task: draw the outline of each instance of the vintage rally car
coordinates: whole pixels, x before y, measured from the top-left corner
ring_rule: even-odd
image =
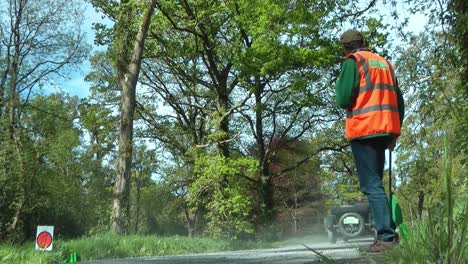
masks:
[[[324,224],[328,237],[329,243],[336,243],[338,238],[341,238],[345,241],[363,236],[374,235],[375,237],[375,231],[373,228],[373,219],[368,203],[360,202],[350,205],[345,205],[332,208],[329,215],[324,218]]]

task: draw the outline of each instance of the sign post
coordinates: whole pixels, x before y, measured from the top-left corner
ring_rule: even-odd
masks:
[[[35,248],[36,250],[47,251],[51,251],[53,247],[53,236],[54,226],[39,226],[37,227],[36,238]]]

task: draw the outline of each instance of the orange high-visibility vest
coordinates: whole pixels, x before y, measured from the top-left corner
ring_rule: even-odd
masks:
[[[370,135],[388,133],[399,136],[401,131],[396,88],[396,80],[393,67],[390,63],[380,56],[369,51],[365,50],[356,52],[347,56],[347,58],[353,57],[357,63],[360,77],[359,90],[351,108],[346,110],[346,138],[349,140]]]

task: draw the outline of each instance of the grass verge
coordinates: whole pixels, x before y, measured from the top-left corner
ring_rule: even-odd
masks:
[[[427,218],[416,222],[409,231],[409,238],[402,241],[399,247],[388,253],[388,257],[393,261],[390,263],[451,263],[455,264],[468,263],[468,198],[463,192],[460,197],[455,197],[452,176],[452,162],[449,154],[447,138],[445,138],[444,160],[444,175],[441,179],[445,187],[441,201],[435,204],[428,210],[429,214]]]
[[[19,264],[43,264],[62,263],[73,252],[77,252],[79,260],[83,261],[87,260],[110,259],[133,257],[177,255],[199,253],[206,253],[233,250],[274,247],[273,243],[263,242],[243,241],[215,240],[207,238],[191,238],[178,236],[170,237],[145,236],[133,235],[122,236],[109,233],[104,233],[76,240],[64,241],[58,240],[54,241],[54,250],[51,252],[46,252],[34,251],[34,243],[27,243],[19,247],[17,246],[0,245],[0,263]]]

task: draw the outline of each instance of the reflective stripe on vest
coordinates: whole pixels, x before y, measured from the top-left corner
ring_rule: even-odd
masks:
[[[371,106],[359,109],[353,110],[352,112],[348,111],[346,114],[347,119],[348,118],[353,118],[351,117],[356,116],[362,114],[376,111],[380,111],[389,110],[393,112],[399,113],[398,108],[397,106],[389,105],[373,105],[375,106]]]
[[[400,124],[396,88],[395,86],[396,80],[393,68],[385,59],[369,51],[359,51],[347,56],[354,58],[357,63],[360,77],[359,90],[356,94],[356,97],[351,108],[346,111],[346,136],[348,140],[374,134],[391,133],[389,134],[400,135]]]

